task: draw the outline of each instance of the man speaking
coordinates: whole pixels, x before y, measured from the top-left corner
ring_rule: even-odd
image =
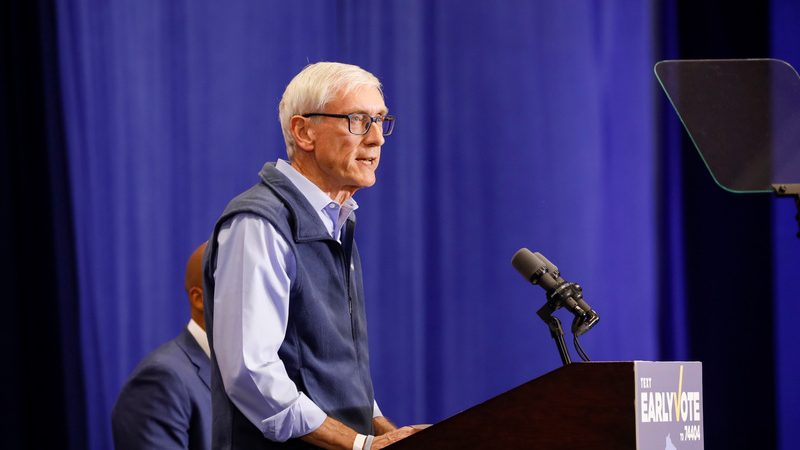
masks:
[[[354,239],[356,203],[352,196],[358,189],[374,185],[384,138],[392,133],[396,118],[389,115],[378,78],[357,66],[324,62],[306,66],[287,86],[278,109],[289,161],[264,164],[257,184],[231,201],[216,224],[207,252],[204,270],[206,314],[212,351],[213,449],[304,449],[309,448],[378,450],[415,432],[410,426],[398,429],[383,417],[376,403],[370,374],[361,261]]]

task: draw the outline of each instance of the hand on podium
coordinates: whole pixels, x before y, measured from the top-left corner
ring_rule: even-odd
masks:
[[[411,426],[404,426],[404,427],[393,430],[375,437],[370,450],[379,450],[405,438],[415,433],[420,430]]]
[[[371,450],[376,450],[381,449],[393,443],[403,439],[417,432],[430,426],[430,424],[420,424],[402,427],[398,429],[394,424],[384,417],[380,416],[373,419],[373,423],[374,431],[376,436],[372,443]]]

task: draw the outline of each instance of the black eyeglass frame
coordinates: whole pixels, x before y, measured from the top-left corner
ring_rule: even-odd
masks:
[[[391,115],[381,116],[376,116],[374,117],[364,113],[339,114],[323,113],[309,113],[301,115],[306,118],[321,116],[321,117],[344,118],[348,118],[348,130],[351,134],[358,135],[366,135],[369,131],[373,123],[381,123],[385,122],[389,124],[387,133],[383,131],[383,125],[381,125],[381,131],[383,136],[390,136],[393,131],[396,119],[396,117]],[[367,124],[363,133],[357,133],[353,132],[352,127],[353,120],[351,116],[365,116],[370,118],[370,122]]]

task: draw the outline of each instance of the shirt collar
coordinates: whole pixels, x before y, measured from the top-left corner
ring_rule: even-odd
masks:
[[[341,206],[333,200],[316,185],[293,167],[286,161],[278,159],[275,166],[277,170],[287,177],[292,183],[304,196],[318,214],[323,215],[330,218],[333,227],[329,231],[337,239],[341,229],[347,218],[358,208],[358,204],[352,197],[346,200]],[[335,211],[333,216],[329,210]]]
[[[210,348],[206,332],[191,318],[187,328],[187,329],[197,342],[207,356],[210,358]]]
[[[332,202],[332,199],[326,194],[316,185],[299,172],[286,161],[279,159],[276,164],[276,169],[286,176],[305,197],[316,211],[321,211]]]

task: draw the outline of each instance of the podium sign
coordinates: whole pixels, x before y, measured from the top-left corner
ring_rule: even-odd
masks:
[[[635,361],[634,366],[636,385],[636,425],[637,449],[703,449],[702,404],[702,365],[698,362],[657,362]]]

